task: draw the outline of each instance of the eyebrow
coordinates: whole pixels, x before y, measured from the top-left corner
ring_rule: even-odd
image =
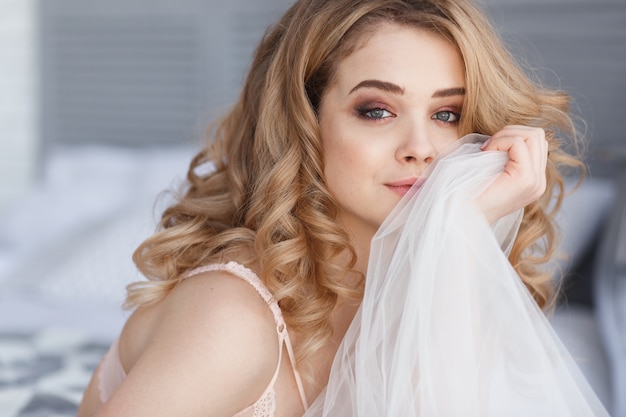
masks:
[[[404,88],[392,83],[378,80],[364,80],[358,84],[351,90],[349,94],[351,94],[357,90],[363,88],[376,88],[386,92],[388,92],[401,95],[404,94]]]
[[[365,80],[356,85],[349,93],[350,94],[362,88],[375,88],[384,91],[400,95],[404,95],[405,89],[393,83],[373,79],[371,80]],[[464,96],[467,90],[463,87],[456,87],[454,88],[449,88],[435,91],[432,96],[432,98],[440,98],[458,96]]]
[[[466,89],[462,87],[458,87],[454,88],[450,88],[446,89],[438,90],[433,93],[432,98],[439,98],[457,96],[464,96],[466,92]]]

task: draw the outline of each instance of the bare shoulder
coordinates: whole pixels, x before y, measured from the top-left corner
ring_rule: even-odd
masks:
[[[219,341],[227,343],[230,351],[247,351],[251,341],[260,348],[271,347],[272,353],[276,351],[277,336],[272,315],[267,304],[253,287],[245,281],[226,272],[207,272],[188,278],[175,288],[165,300],[161,309],[162,323],[155,329],[156,332],[169,331],[168,325],[175,326],[183,341],[214,345]]]
[[[196,316],[195,318],[200,319],[204,317],[210,321],[213,321],[216,311],[225,313],[233,310],[237,312],[231,319],[237,320],[242,315],[250,315],[249,319],[260,316],[259,320],[263,322],[272,317],[267,304],[254,287],[244,280],[224,271],[211,271],[198,274],[184,280],[164,299],[163,310],[171,314],[182,312]],[[208,313],[209,318],[204,316]]]
[[[161,301],[144,312],[139,311],[132,316],[122,335],[123,339],[132,339],[132,329],[143,322],[149,323],[141,351],[130,368],[126,380],[106,406],[104,415],[232,415],[257,400],[269,382],[277,365],[278,343],[274,321],[267,304],[253,287],[245,281],[226,272],[215,271],[203,273],[186,279]],[[151,318],[141,318],[142,314]]]

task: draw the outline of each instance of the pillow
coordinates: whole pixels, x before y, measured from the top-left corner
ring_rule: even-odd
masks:
[[[548,266],[555,269],[555,279],[559,279],[580,264],[601,228],[614,199],[616,192],[614,183],[608,178],[591,178],[584,179],[582,184],[574,190],[577,180],[572,178],[566,178],[565,184],[566,194],[561,209],[557,214],[556,219],[557,224],[560,229],[561,237],[560,247],[554,260]]]

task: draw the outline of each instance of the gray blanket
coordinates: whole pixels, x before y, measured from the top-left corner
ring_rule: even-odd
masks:
[[[90,379],[91,375],[108,348],[107,344],[100,341],[91,341],[85,336],[77,332],[58,329],[47,329],[33,333],[0,333],[0,417],[56,417],[75,416],[83,392]]]

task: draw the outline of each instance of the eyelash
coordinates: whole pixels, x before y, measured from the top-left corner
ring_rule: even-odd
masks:
[[[356,108],[358,115],[362,118],[368,120],[376,121],[383,120],[390,117],[395,117],[396,115],[382,106],[378,105],[366,105],[364,106],[360,106]],[[390,116],[380,117],[373,117],[368,114],[375,111],[388,112]]]
[[[360,117],[367,120],[378,121],[383,120],[390,117],[395,117],[396,115],[390,111],[381,106],[377,105],[371,105],[369,106],[361,106],[356,109]],[[461,113],[450,110],[440,110],[434,114],[431,118],[433,120],[439,121],[446,124],[458,124],[461,118]],[[385,112],[389,113],[389,116],[379,117],[373,117],[370,113],[375,111]],[[442,114],[449,114],[453,118],[456,119],[451,121],[447,120],[442,120],[437,116]]]
[[[461,113],[450,110],[441,110],[437,112],[430,118],[433,120],[439,121],[443,123],[450,124],[458,124],[461,118]],[[452,115],[456,120],[451,121],[439,119],[437,116],[443,114],[441,113],[446,113]]]

